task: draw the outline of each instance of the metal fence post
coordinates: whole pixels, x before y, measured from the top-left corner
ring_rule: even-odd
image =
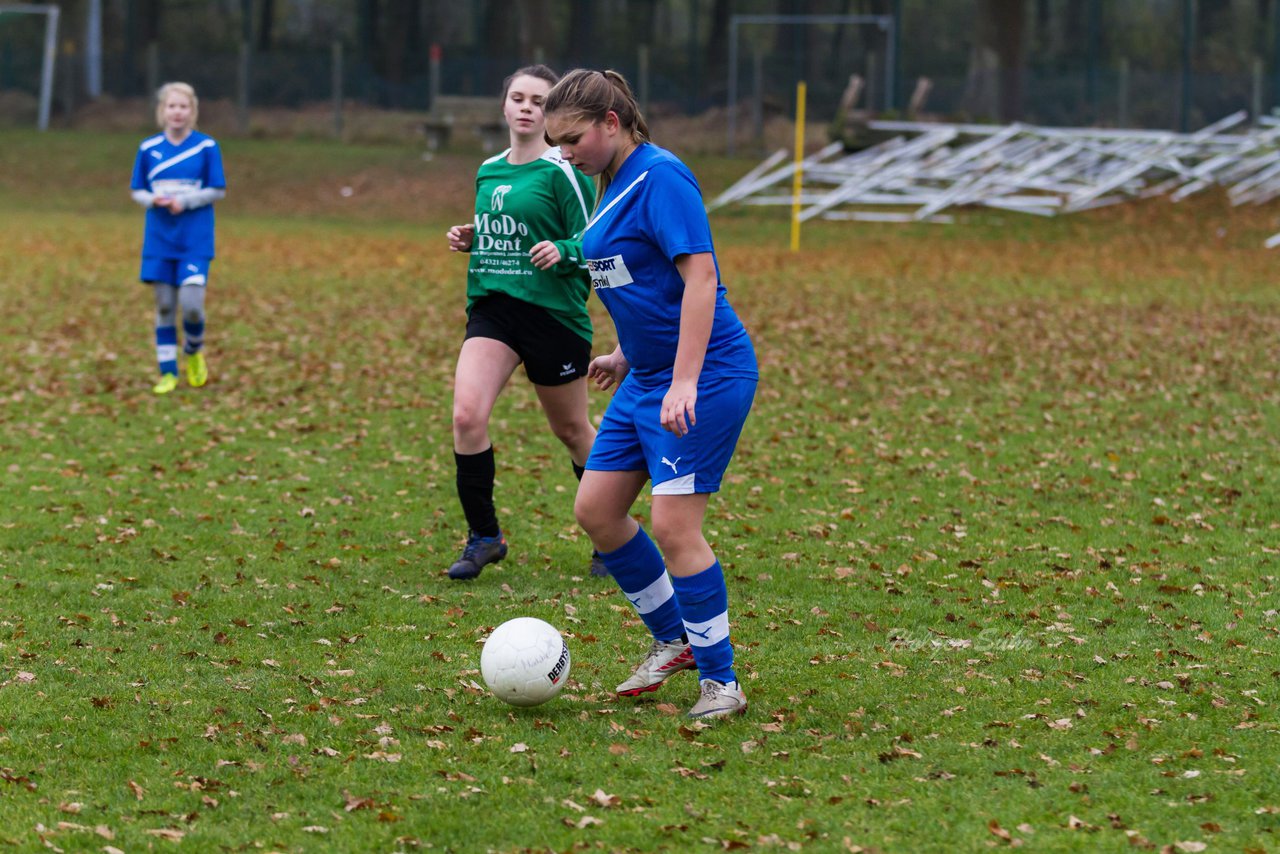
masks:
[[[159,49],[157,41],[152,41],[147,44],[146,53],[146,71],[145,84],[148,97],[154,97],[159,87],[160,67]]]
[[[647,114],[650,95],[650,60],[649,45],[641,44],[638,48],[637,62],[638,66],[638,88],[639,104],[642,112]]]
[[[52,91],[54,83],[57,37],[60,8],[53,5],[47,12],[45,32],[45,47],[42,68],[42,80],[39,106],[38,125],[39,130],[44,131],[48,129],[52,98]]]
[[[1255,56],[1252,61],[1251,118],[1254,124],[1258,123],[1262,114],[1264,65],[1261,57]]]
[[[427,108],[430,112],[435,109],[441,90],[441,79],[442,47],[437,43],[432,43],[429,49],[429,95]]]
[[[343,133],[344,77],[343,45],[341,41],[334,40],[331,47],[333,118],[333,132],[336,139],[342,139]]]
[[[239,132],[246,135],[249,129],[250,47],[249,41],[245,40],[240,43],[240,49],[237,79],[237,120]]]
[[[1182,65],[1181,82],[1179,128],[1182,133],[1188,133],[1190,124],[1190,115],[1192,99],[1192,48],[1194,32],[1194,22],[1195,0],[1183,0],[1183,26]]]
[[[739,21],[738,16],[733,16],[730,23],[729,36],[728,68],[729,76],[728,85],[727,124],[727,155],[731,157],[736,154],[736,138],[738,86],[738,31]]]
[[[90,0],[86,14],[85,60],[85,80],[87,96],[91,100],[97,100],[102,95],[102,65],[103,61],[102,44],[102,0]]]
[[[62,110],[67,119],[70,120],[75,110],[75,98],[76,94],[75,73],[77,54],[77,47],[75,42],[71,40],[64,41],[61,57],[62,70],[61,74],[62,104]]]
[[[1123,128],[1130,126],[1130,63],[1128,57],[1122,57],[1119,62],[1118,77],[1118,91],[1117,95],[1118,107],[1118,127]]]
[[[763,106],[764,94],[763,49],[757,44],[753,51],[753,87],[752,110],[752,124],[755,138],[763,151],[765,144]]]

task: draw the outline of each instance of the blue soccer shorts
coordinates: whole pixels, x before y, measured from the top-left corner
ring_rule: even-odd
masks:
[[[195,258],[144,258],[141,265],[140,280],[145,283],[161,283],[179,287],[185,285],[206,286],[211,259]]]
[[[699,382],[695,410],[697,423],[681,438],[663,428],[660,422],[662,402],[669,386],[647,388],[627,377],[623,382],[607,408],[585,467],[597,471],[647,471],[654,495],[676,495],[717,492],[751,407],[757,383],[756,379],[732,377]]]

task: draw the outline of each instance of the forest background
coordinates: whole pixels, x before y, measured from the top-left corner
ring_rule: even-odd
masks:
[[[564,70],[574,66],[613,67],[644,81],[646,102],[657,112],[696,116],[724,109],[731,89],[761,104],[765,115],[791,115],[796,81],[808,81],[811,116],[832,116],[851,74],[867,80],[861,104],[880,116],[902,114],[923,77],[932,84],[921,108],[928,116],[977,121],[1026,121],[1051,125],[1114,125],[1194,129],[1240,108],[1267,114],[1280,103],[1280,0],[480,0],[463,4],[441,0],[63,0],[59,36],[53,122],[72,126],[120,110],[120,101],[143,98],[166,79],[187,79],[209,101],[241,99],[253,108],[314,108],[332,103],[336,90],[351,107],[430,112],[435,97],[493,95],[513,66],[538,59]],[[42,16],[0,14],[0,124],[29,126],[35,115],[43,32]],[[749,24],[741,15],[869,16],[877,19],[857,23]],[[129,110],[131,120],[146,122],[150,111]],[[735,67],[730,68],[734,30],[738,35]],[[94,21],[101,36],[89,36]]]

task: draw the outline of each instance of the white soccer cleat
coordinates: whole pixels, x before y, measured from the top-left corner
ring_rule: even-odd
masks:
[[[619,696],[634,696],[656,690],[668,677],[677,672],[695,667],[695,662],[689,645],[685,640],[678,639],[673,641],[665,642],[655,640],[645,658],[636,668],[631,676],[617,687],[616,692]]]
[[[747,708],[747,698],[737,682],[722,683],[711,679],[700,680],[701,697],[686,715],[690,718],[699,719],[718,718],[745,713]]]

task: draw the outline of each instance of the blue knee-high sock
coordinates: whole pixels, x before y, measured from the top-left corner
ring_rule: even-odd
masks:
[[[193,322],[183,319],[184,343],[184,354],[191,355],[200,351],[203,345],[205,323],[203,319]]]
[[[707,569],[695,575],[686,577],[672,577],[672,582],[692,651],[701,679],[712,679],[725,683],[737,680],[733,668],[734,651],[729,636],[728,601],[726,584],[720,564],[717,560]]]
[[[158,325],[155,330],[156,342],[156,351],[160,374],[177,374],[177,333],[176,326],[162,326]]]
[[[660,641],[670,641],[680,638],[684,632],[681,614],[662,556],[642,526],[629,542],[617,550],[599,554],[606,567],[655,638]]]

